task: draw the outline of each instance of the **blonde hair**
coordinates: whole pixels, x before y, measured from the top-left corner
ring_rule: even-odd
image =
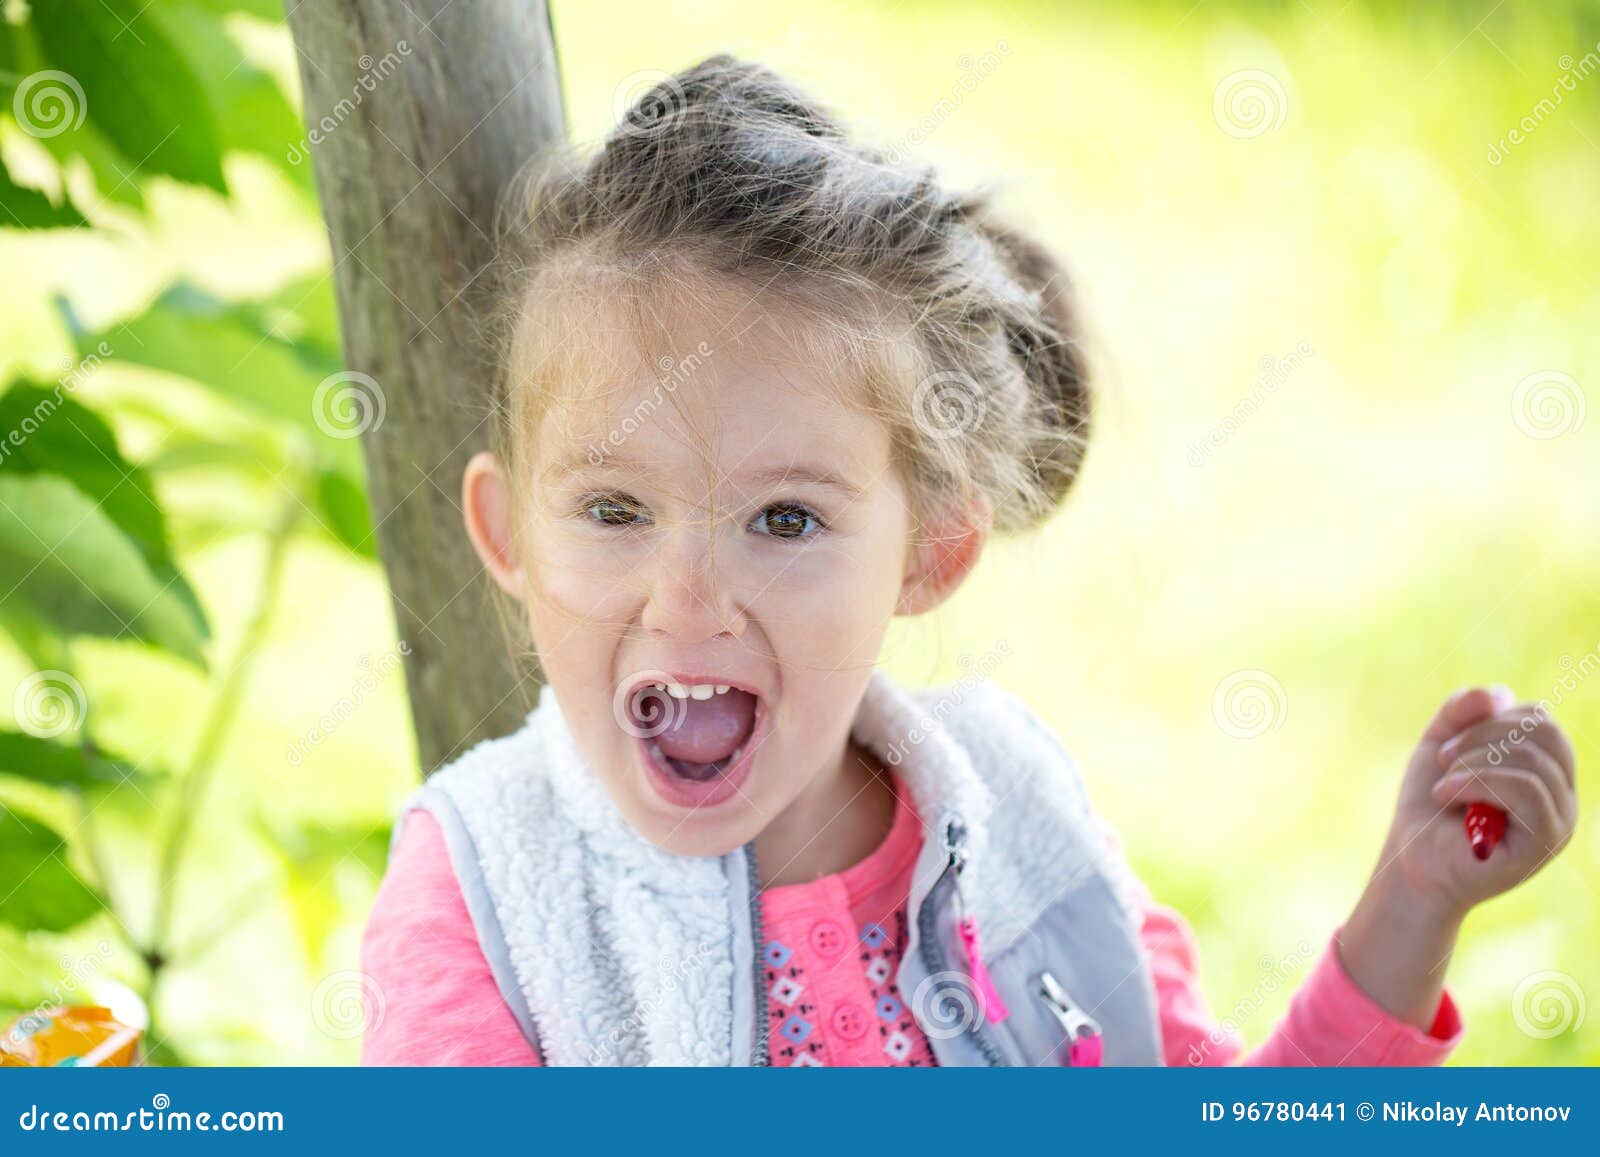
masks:
[[[532,424],[576,354],[554,324],[577,294],[637,306],[640,295],[720,283],[779,298],[802,322],[793,331],[813,343],[837,340],[856,399],[888,423],[894,457],[918,513],[948,502],[986,501],[999,530],[1020,530],[1040,523],[1059,505],[1080,472],[1092,409],[1086,363],[1068,279],[1057,260],[1034,240],[997,220],[985,192],[947,193],[931,169],[901,165],[885,152],[851,140],[838,120],[791,82],[763,66],[720,53],[663,80],[641,95],[595,153],[586,157],[564,150],[533,158],[503,199],[495,224],[496,255],[488,274],[488,341],[494,369],[494,446],[522,479]]]

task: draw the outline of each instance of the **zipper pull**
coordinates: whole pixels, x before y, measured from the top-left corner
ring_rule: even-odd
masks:
[[[984,1007],[985,1018],[991,1023],[998,1022],[1010,1015],[1009,1010],[995,986],[983,961],[979,944],[976,917],[965,915],[960,918],[958,927],[969,969]]]
[[[1068,1054],[1068,1065],[1076,1067],[1100,1066],[1103,1058],[1103,1039],[1100,1024],[1085,1011],[1076,1006],[1053,975],[1046,971],[1040,974],[1041,995],[1062,1027],[1067,1030],[1071,1042]]]
[[[949,867],[954,872],[955,894],[958,917],[958,929],[968,970],[977,989],[986,1020],[994,1024],[1009,1016],[1010,1012],[994,983],[983,961],[976,917],[967,913],[961,888],[960,876],[965,864],[965,857],[962,848],[966,829],[952,819],[945,827],[945,846],[950,856]]]

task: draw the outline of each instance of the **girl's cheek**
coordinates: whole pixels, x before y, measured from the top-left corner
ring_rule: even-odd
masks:
[[[537,552],[536,569],[542,594],[554,610],[570,618],[601,623],[624,621],[636,614],[640,595],[639,567],[636,552],[620,551],[614,546],[600,548],[557,541]]]

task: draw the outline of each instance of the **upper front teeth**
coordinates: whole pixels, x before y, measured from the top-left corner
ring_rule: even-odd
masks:
[[[731,685],[721,684],[706,684],[686,685],[674,682],[651,684],[657,690],[662,690],[674,698],[704,700],[711,698],[715,694],[724,694],[730,690]]]

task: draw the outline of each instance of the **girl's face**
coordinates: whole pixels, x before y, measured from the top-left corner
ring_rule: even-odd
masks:
[[[810,790],[822,794],[845,765],[850,727],[892,613],[907,608],[906,591],[919,583],[906,492],[892,463],[889,433],[880,421],[841,402],[772,325],[760,320],[736,336],[727,324],[690,325],[673,333],[678,362],[635,365],[606,399],[552,404],[536,429],[529,478],[505,481],[522,489],[520,569],[509,578],[528,607],[533,643],[586,761],[636,830],[664,851],[717,856],[751,839]]]

